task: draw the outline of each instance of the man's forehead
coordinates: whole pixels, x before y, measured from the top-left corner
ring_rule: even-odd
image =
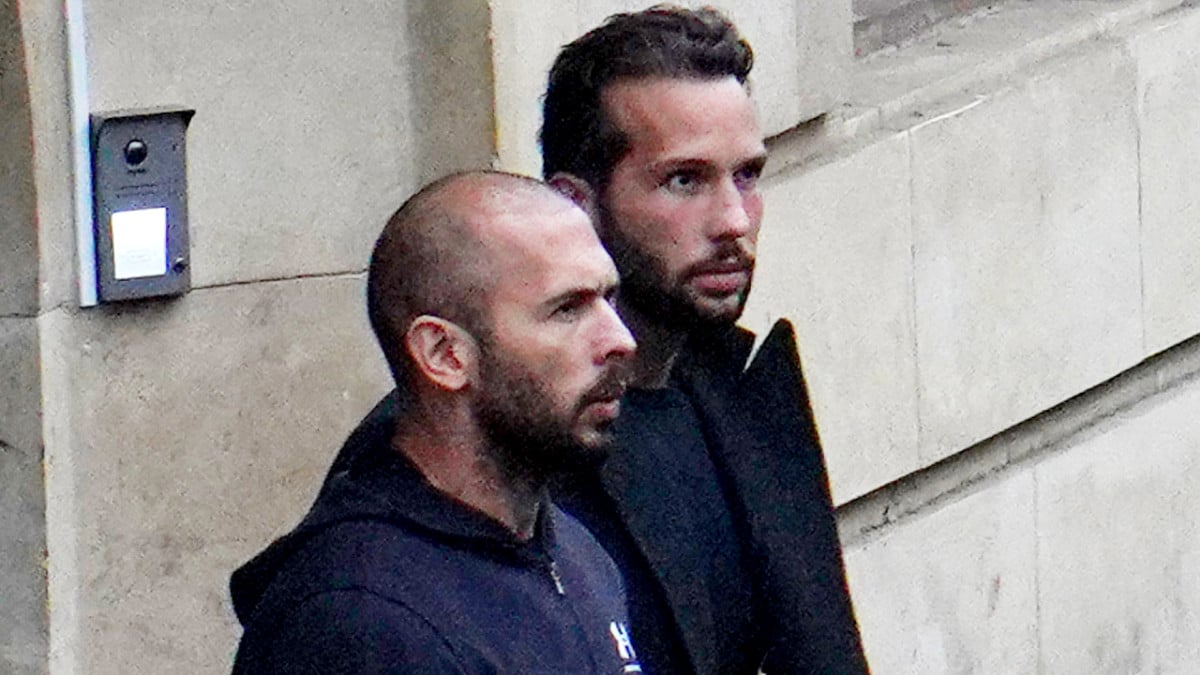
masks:
[[[517,286],[553,284],[559,286],[569,282],[588,280],[588,285],[600,283],[597,279],[615,275],[615,271],[586,214],[572,203],[568,201],[558,209],[532,212],[524,215],[512,214],[511,227],[505,227],[493,241],[493,251],[502,271],[497,283]]]
[[[713,79],[685,78],[645,78],[620,80],[607,86],[602,93],[602,103],[611,122],[633,142],[665,142],[703,134],[716,134],[731,143],[738,142],[748,146],[745,151],[757,154],[761,151],[761,133],[754,104],[744,86],[734,76]]]
[[[746,86],[731,75],[717,78],[654,76],[618,79],[606,85],[601,92],[601,101],[608,113],[618,113],[645,110],[653,111],[656,107],[680,101],[685,101],[710,92],[716,92],[732,101],[749,103],[751,110],[754,104]],[[681,110],[694,110],[693,106]]]

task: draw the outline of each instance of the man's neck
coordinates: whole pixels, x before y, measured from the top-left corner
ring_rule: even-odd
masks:
[[[686,341],[687,335],[685,331],[649,316],[638,308],[622,303],[619,307],[622,318],[636,339],[638,345],[633,360],[631,386],[644,389],[660,389],[666,386],[672,369]]]
[[[523,541],[532,538],[542,503],[545,487],[528,477],[512,475],[494,459],[496,453],[488,452],[481,434],[460,432],[473,426],[465,419],[463,424],[454,424],[447,415],[429,416],[418,414],[398,426],[392,441],[393,448],[411,460],[430,485],[454,499],[498,521]]]

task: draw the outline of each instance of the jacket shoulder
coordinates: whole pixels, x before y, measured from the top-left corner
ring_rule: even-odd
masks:
[[[366,589],[353,587],[313,593],[296,603],[288,613],[288,620],[273,628],[253,626],[247,630],[239,647],[234,673],[433,673],[469,673],[459,650],[424,617],[402,602],[381,596]]]

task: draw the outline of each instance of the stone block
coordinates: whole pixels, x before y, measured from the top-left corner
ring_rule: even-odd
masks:
[[[71,123],[68,105],[67,55],[65,19],[62,7],[52,3],[18,3],[20,19],[24,53],[24,74],[28,88],[17,101],[0,94],[6,104],[27,105],[26,121],[20,122],[21,113],[9,118],[7,112],[0,114],[4,124],[27,125],[20,131],[26,138],[9,147],[0,148],[0,157],[15,163],[2,171],[15,170],[5,181],[29,181],[14,193],[0,197],[0,203],[15,206],[20,216],[17,255],[30,258],[14,262],[25,271],[22,284],[36,283],[33,312],[18,312],[27,315],[36,314],[36,307],[48,308],[77,299],[76,249],[72,186],[73,182]],[[30,286],[21,286],[22,304],[27,305]],[[4,277],[8,258],[0,260],[0,277]],[[22,152],[22,156],[8,156],[9,151]],[[30,273],[28,268],[34,265],[37,271]]]
[[[541,123],[541,98],[545,92],[548,71],[560,48],[581,34],[578,12],[574,2],[559,3],[553,11],[546,11],[546,4],[533,0],[495,0],[491,2],[492,16],[491,43],[494,72],[496,141],[497,163],[505,170],[536,176],[541,176],[541,156],[537,138]]]
[[[48,646],[45,559],[46,538],[45,523],[45,495],[42,471],[39,363],[36,318],[0,318],[0,478],[0,605],[5,619],[0,622],[0,672],[24,675],[44,672]]]
[[[1138,234],[1137,133],[1132,97],[1136,73],[1126,52],[1104,43],[1045,68],[1017,85],[928,120],[912,129],[915,283],[922,461],[932,463],[1034,415],[1130,367],[1142,357],[1141,287]]]
[[[40,462],[42,437],[41,430],[41,390],[39,372],[39,350],[36,318],[0,318],[0,453],[16,453]]]
[[[370,335],[365,315],[362,276],[239,285],[198,291],[172,302],[108,307],[71,314],[44,324],[45,342],[57,345],[52,371],[70,375],[68,384],[53,376],[54,385],[70,388],[46,392],[47,397],[67,398],[47,424],[61,425],[66,414],[68,430],[47,436],[70,447],[49,447],[52,495],[65,485],[74,504],[69,512],[55,512],[54,544],[62,553],[62,576],[78,585],[61,591],[77,621],[78,643],[63,646],[90,673],[167,672],[227,673],[239,633],[228,599],[228,574],[303,516],[332,457],[351,428],[391,384],[386,367]]]
[[[828,464],[835,502],[842,503],[918,469],[916,363],[913,327],[913,295],[908,140],[904,134],[894,134],[855,152],[818,167],[773,177],[764,189],[765,221],[760,237],[758,268],[744,323],[761,333],[777,318],[788,317],[797,327],[801,355]]]
[[[1016,675],[1037,673],[1036,541],[1034,511],[1034,483],[1029,472],[1003,478],[958,501],[894,525],[863,545],[846,548],[848,581],[872,672],[892,674],[952,673],[986,675],[1001,673]],[[1085,670],[1053,670],[1044,672],[1090,672]]]
[[[0,204],[4,205],[0,212],[0,316],[31,316],[37,314],[38,298],[38,265],[32,134],[32,123],[21,26],[15,2],[0,4]]]
[[[347,5],[310,0],[290,3],[200,3],[170,0],[150,11],[131,3],[86,3],[92,108],[99,111],[167,104],[181,104],[197,110],[188,132],[188,172],[193,284],[197,286],[362,270],[382,223],[416,185],[427,147],[410,139],[429,131],[415,126],[412,78],[426,57],[404,36],[408,25],[407,3],[358,3]]]
[[[1144,275],[1146,352],[1152,355],[1200,332],[1200,249],[1196,226],[1200,216],[1200,140],[1200,10],[1195,9],[1173,14],[1133,36],[1129,45],[1137,61],[1143,269]]]
[[[436,3],[424,2],[407,3],[407,31],[409,75],[412,81],[409,104],[413,108],[415,133],[408,140],[415,148],[413,171],[421,184],[459,170],[485,168],[491,165],[494,153],[495,119],[490,35],[491,17],[488,0],[442,0]]]
[[[1200,404],[1200,384],[1193,382],[1112,419],[1095,432],[1037,466],[1038,560],[1042,671],[1046,673],[1192,673],[1200,659],[1200,581],[1195,573],[1200,561],[1200,422],[1195,414]]]

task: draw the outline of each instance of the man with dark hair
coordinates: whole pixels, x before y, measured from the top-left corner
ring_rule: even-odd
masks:
[[[826,472],[790,325],[780,321],[751,360],[752,335],[736,326],[750,289],[763,205],[756,185],[767,159],[762,134],[745,84],[754,61],[751,48],[719,12],[663,7],[618,16],[563,48],[550,73],[541,134],[545,177],[594,214],[597,230],[623,278],[619,310],[640,344],[613,455],[602,470],[599,483],[584,476],[559,491],[557,499],[595,533],[626,577],[634,639],[648,673],[753,673],[760,666],[768,675],[865,673],[867,668],[847,589]]]
[[[245,628],[234,673],[641,673],[629,636],[619,575],[612,562],[586,530],[547,501],[547,481],[565,471],[587,470],[602,458],[610,442],[634,341],[613,308],[617,274],[583,210],[538,181],[506,174],[476,171],[439,180],[410,199],[389,221],[375,247],[368,275],[368,315],[401,392],[390,431],[351,451],[366,460],[329,479],[304,522],[235,573],[230,584],[236,611]]]

